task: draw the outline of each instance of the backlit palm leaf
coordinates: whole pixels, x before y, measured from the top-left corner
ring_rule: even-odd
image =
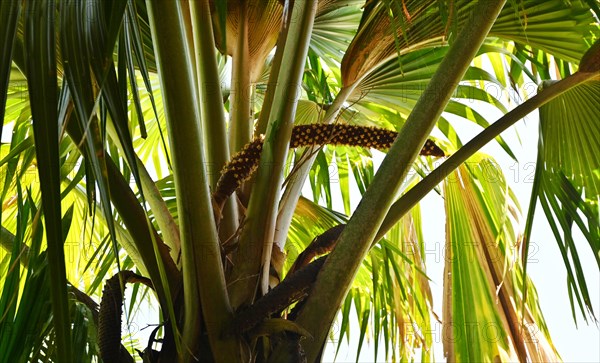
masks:
[[[549,340],[544,320],[535,301],[529,300],[525,305],[525,311],[520,310],[523,296],[519,283],[523,279],[521,263],[516,258],[516,248],[520,247],[518,239],[518,209],[501,171],[492,160],[481,155],[471,159],[469,167],[462,167],[444,182],[447,218],[446,253],[443,323],[449,334],[444,342],[445,354],[449,360],[523,360],[527,357],[536,361],[554,360],[559,359],[553,346]],[[544,333],[535,335],[542,343],[536,345],[527,343],[532,337],[528,336],[532,331]]]
[[[587,315],[596,320],[594,309],[591,303],[586,281],[578,254],[582,252],[575,248],[572,234],[575,227],[580,230],[587,241],[598,266],[600,267],[600,222],[599,218],[600,172],[600,146],[597,141],[600,136],[600,82],[594,81],[574,89],[549,103],[540,109],[540,136],[538,154],[539,161],[534,183],[538,186],[533,195],[539,197],[543,210],[550,222],[568,273],[567,283],[570,293],[574,295],[576,302],[572,300],[573,308],[576,304],[587,321]],[[532,207],[529,218],[533,218],[536,207]],[[574,311],[572,316],[576,319]]]

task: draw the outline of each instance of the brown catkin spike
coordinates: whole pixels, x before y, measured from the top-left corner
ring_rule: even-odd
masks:
[[[298,125],[293,127],[290,143],[291,148],[311,146],[319,146],[327,144],[338,145],[357,146],[382,150],[390,148],[397,136],[397,132],[381,128],[341,124],[311,124],[307,125]],[[218,207],[221,208],[226,199],[246,180],[250,177],[257,167],[260,159],[264,137],[261,136],[246,144],[238,153],[234,155],[229,163],[222,169],[220,178],[213,194],[214,199]],[[444,157],[444,153],[433,141],[428,139],[419,155],[426,156]]]
[[[354,146],[379,149],[387,149],[390,147],[397,136],[397,132],[380,128],[359,126],[342,124],[312,124],[310,125],[299,125],[294,127],[289,145],[293,148],[307,146],[317,146],[326,144]]]
[[[100,356],[104,362],[121,362],[121,320],[123,301],[123,295],[125,288],[125,284],[129,282],[142,282],[151,287],[150,280],[140,276],[129,270],[123,270],[107,280],[104,287],[98,315],[98,344],[100,352]],[[123,285],[121,287],[121,280]]]
[[[224,166],[221,172],[221,176],[218,182],[213,196],[217,204],[221,207],[224,202],[240,185],[244,181],[248,179],[257,168],[260,158],[264,137],[260,136],[247,144],[237,153],[232,157],[231,161]]]

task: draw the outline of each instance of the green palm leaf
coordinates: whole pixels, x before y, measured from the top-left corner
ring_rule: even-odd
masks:
[[[500,37],[532,48],[541,50],[547,53],[570,62],[578,63],[582,55],[588,48],[598,30],[596,26],[592,25],[595,21],[585,1],[573,1],[568,3],[558,0],[540,2],[533,0],[519,2],[513,2],[505,7],[491,31],[490,35]]]
[[[311,38],[310,48],[318,57],[324,61],[331,67],[339,68],[343,53],[352,39],[356,31],[356,25],[360,19],[361,12],[359,6],[365,1],[349,0],[341,1],[320,1]]]
[[[540,136],[538,154],[539,165],[534,180],[535,189],[533,198],[539,197],[543,210],[550,223],[562,255],[567,270],[569,291],[573,293],[581,312],[587,321],[587,315],[596,319],[578,254],[582,252],[575,248],[572,234],[576,225],[587,241],[598,266],[600,267],[600,224],[599,220],[600,170],[600,146],[597,141],[600,137],[600,82],[593,81],[573,89],[540,108]],[[535,206],[530,209],[530,218],[534,218]]]
[[[520,289],[523,278],[521,263],[515,263],[514,245],[518,247],[518,231],[514,225],[520,222],[514,218],[517,207],[501,171],[492,160],[483,156],[478,156],[466,167],[462,167],[444,182],[447,217],[447,232],[446,251],[450,251],[446,259],[444,289],[444,328],[448,330],[451,338],[444,342],[445,354],[449,360],[465,360],[483,361],[498,359],[505,360],[545,358],[552,360],[559,359],[546,331],[544,320],[535,301],[530,299],[524,306],[526,311],[520,310],[524,294]],[[530,330],[522,328],[522,321],[541,328],[543,344],[535,345],[527,343]]]
[[[72,360],[69,307],[65,282],[66,276],[65,257],[63,247],[63,236],[61,227],[60,179],[58,163],[54,162],[58,159],[59,126],[57,109],[58,93],[58,81],[56,72],[55,41],[46,42],[54,34],[55,18],[53,1],[30,4],[26,9],[26,55],[28,79],[28,88],[30,93],[32,118],[39,178],[45,182],[41,184],[45,231],[47,238],[48,267],[50,280],[54,288],[50,290],[58,360],[68,361]]]
[[[13,42],[16,35],[16,29],[21,8],[21,3],[16,1],[8,1],[0,4],[0,21],[3,25],[0,28],[0,40],[2,47],[0,50],[0,64],[4,65],[0,71],[0,119],[4,120],[6,110],[5,109],[7,98],[7,90],[9,86],[9,77],[11,73],[11,63],[13,47]],[[2,133],[3,123],[0,126],[0,134]]]
[[[387,61],[375,69],[357,84],[348,100],[354,103],[357,110],[363,110],[371,104],[385,107],[398,113],[391,122],[399,129],[414,107],[431,77],[435,72],[447,51],[447,47],[439,47],[431,49],[417,50],[397,58]],[[444,112],[457,115],[475,123],[480,126],[485,127],[490,125],[481,114],[464,102],[482,101],[497,108],[502,112],[507,112],[506,107],[500,101],[490,94],[479,88],[465,84],[459,85],[455,93],[455,100],[450,101]],[[477,67],[470,67],[463,80],[472,82],[479,81],[486,81],[503,87],[501,83],[492,75]],[[455,141],[454,146],[458,148],[463,144],[455,137],[456,133],[453,126],[444,119],[440,119],[439,127],[450,141]],[[511,157],[515,158],[505,141],[499,136],[498,141]],[[398,62],[403,66],[398,68]],[[462,99],[463,103],[457,101]]]

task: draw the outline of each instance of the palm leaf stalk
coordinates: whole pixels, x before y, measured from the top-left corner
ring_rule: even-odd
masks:
[[[218,67],[216,60],[214,36],[208,10],[203,9],[204,5],[196,2],[190,2],[190,9],[194,40],[194,45],[198,83],[198,97],[200,105],[201,118],[204,133],[206,160],[210,183],[210,187],[214,189],[220,174],[218,173],[229,159],[230,155],[224,112],[221,97]],[[239,225],[239,215],[237,204],[233,200],[226,203],[226,210],[222,213],[223,219],[219,227],[219,234],[223,240],[234,234]],[[244,63],[241,67],[248,65]]]
[[[254,185],[247,213],[257,217],[246,221],[240,233],[238,259],[234,261],[234,268],[231,274],[232,283],[229,288],[232,305],[236,308],[244,303],[253,302],[255,294],[262,295],[267,291],[271,250],[278,208],[281,184],[283,180],[283,171],[282,167],[285,163],[297,100],[299,96],[298,87],[301,83],[301,77],[304,66],[304,60],[308,50],[309,35],[313,24],[316,2],[305,1],[288,10],[290,15],[289,30],[282,31],[281,36],[286,36],[283,50],[282,67],[279,71],[278,82],[275,86],[275,94],[270,115],[257,178]],[[271,169],[261,173],[262,168]]]
[[[172,77],[161,77],[162,91],[164,96],[167,124],[172,145],[186,145],[185,148],[172,148],[174,179],[177,190],[190,192],[177,198],[181,236],[182,267],[184,295],[184,310],[185,322],[182,329],[183,361],[191,361],[198,356],[198,343],[201,339],[203,324],[206,328],[213,352],[217,359],[224,362],[234,362],[241,359],[235,339],[220,339],[219,324],[225,324],[234,316],[228,299],[223,268],[220,257],[219,241],[214,221],[207,179],[201,129],[199,122],[200,116],[197,101],[197,84],[194,80],[194,66],[191,62],[191,51],[186,40],[186,32],[182,25],[183,12],[182,3],[176,2],[150,2],[149,7],[149,16],[153,31],[159,70],[159,74],[171,74]],[[208,7],[205,2],[199,12],[208,12]],[[172,57],[177,54],[186,54],[186,57]],[[180,83],[182,79],[186,80],[184,84]],[[160,16],[160,22],[155,16]]]

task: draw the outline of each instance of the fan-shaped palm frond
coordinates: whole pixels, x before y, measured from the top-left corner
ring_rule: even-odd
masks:
[[[535,204],[537,197],[549,221],[562,255],[567,271],[569,292],[576,302],[586,321],[588,315],[596,320],[579,256],[580,251],[575,247],[572,234],[575,224],[583,233],[600,268],[600,226],[598,217],[600,212],[598,198],[600,194],[600,161],[598,157],[599,147],[597,141],[600,134],[599,123],[599,100],[600,83],[596,80],[575,88],[540,108],[540,135],[538,153],[538,167],[536,171],[532,199]],[[532,232],[530,225],[536,209],[533,203],[528,216],[527,243]],[[573,312],[574,320],[577,315]]]
[[[525,295],[518,285],[524,280],[522,263],[516,258],[516,247],[520,248],[518,230],[519,209],[502,173],[493,160],[482,155],[474,158],[444,182],[444,191],[448,220],[446,238],[446,257],[444,287],[444,310],[443,315],[444,327],[448,332],[448,339],[444,340],[445,355],[450,360],[472,359],[477,360],[523,360],[542,361],[559,359],[555,349],[549,339],[544,320],[536,301],[522,302]],[[530,330],[524,328],[522,321],[541,328],[543,344],[528,344]]]

